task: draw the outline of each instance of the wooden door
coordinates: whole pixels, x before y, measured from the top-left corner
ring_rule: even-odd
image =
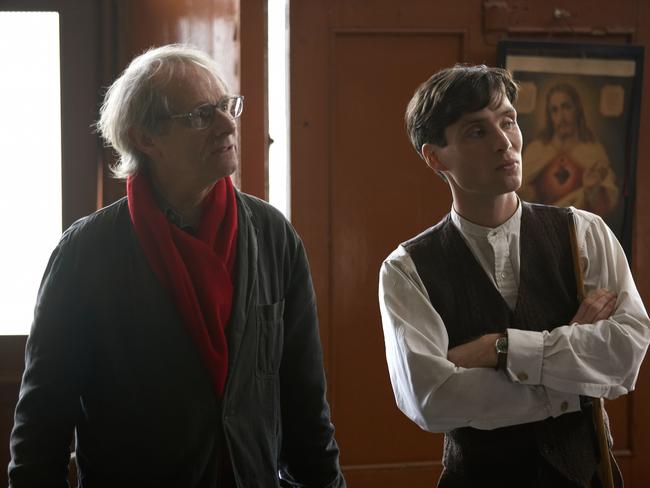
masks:
[[[438,221],[450,209],[451,199],[446,184],[426,168],[410,146],[404,128],[404,110],[416,87],[436,70],[459,62],[495,64],[497,40],[502,37],[528,37],[534,32],[575,37],[576,28],[553,21],[553,9],[535,1],[497,2],[474,0],[391,1],[315,0],[291,3],[291,128],[292,213],[294,222],[307,247],[317,293],[329,384],[329,394],[345,473],[351,487],[434,486],[441,469],[442,435],[423,432],[397,410],[388,378],[377,298],[377,282],[380,263],[399,243]],[[643,440],[650,434],[650,424],[642,417],[650,405],[647,392],[608,402],[618,456],[629,487],[642,487],[650,483],[650,471],[643,459],[650,451]],[[615,7],[602,1],[558,1],[556,6],[580,13],[580,41],[629,42],[650,22],[647,8],[638,18],[637,1],[621,2]],[[647,265],[650,248],[637,246],[636,275]],[[642,373],[637,386],[641,391],[650,390],[650,374]],[[643,297],[650,300],[648,281],[638,283]],[[608,30],[601,26],[619,26]]]

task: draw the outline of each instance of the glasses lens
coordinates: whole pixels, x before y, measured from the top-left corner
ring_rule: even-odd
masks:
[[[240,96],[235,96],[233,97],[229,97],[224,100],[224,104],[223,110],[231,116],[231,117],[236,118],[240,116],[242,112],[243,106],[243,98]]]
[[[210,104],[206,104],[199,107],[193,111],[191,119],[193,128],[202,129],[208,127],[212,122],[214,115],[215,111],[215,107]]]
[[[238,96],[234,98],[233,102],[233,106],[232,113],[235,118],[239,117],[242,113],[243,109],[243,97]]]

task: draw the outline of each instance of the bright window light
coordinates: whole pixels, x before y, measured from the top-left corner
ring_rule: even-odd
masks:
[[[2,218],[3,234],[0,239],[0,335],[27,334],[31,325],[37,290],[49,257],[60,236],[62,227],[61,182],[61,133],[59,35],[59,14],[54,12],[0,12],[0,58],[2,62],[2,75],[0,79],[0,166],[2,174],[0,181],[0,207]]]
[[[290,219],[290,179],[288,119],[289,108],[288,93],[288,43],[289,39],[288,10],[288,0],[268,0],[268,96],[269,134],[273,142],[269,148],[268,178],[269,188],[269,202],[281,211],[286,217]]]

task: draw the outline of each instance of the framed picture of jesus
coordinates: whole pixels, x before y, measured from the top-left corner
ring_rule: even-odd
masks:
[[[636,173],[636,162],[644,47],[623,45],[577,44],[545,42],[502,41],[498,47],[498,63],[510,71],[519,84],[520,90],[516,106],[519,124],[524,137],[523,160],[523,181],[519,194],[524,201],[580,208],[600,215],[615,233],[630,260]]]

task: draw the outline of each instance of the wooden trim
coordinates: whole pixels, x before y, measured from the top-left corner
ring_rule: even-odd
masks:
[[[240,2],[241,55],[241,92],[245,97],[245,109],[241,121],[241,150],[240,185],[242,190],[268,201],[268,100],[267,89],[268,85],[267,70],[267,0],[249,0]]]

